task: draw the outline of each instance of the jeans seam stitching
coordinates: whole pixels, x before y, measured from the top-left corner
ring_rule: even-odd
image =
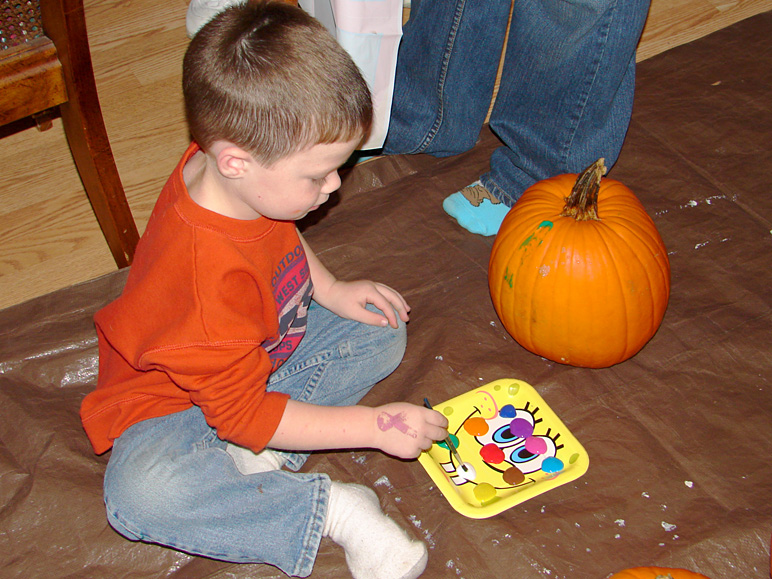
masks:
[[[588,84],[588,88],[583,92],[577,105],[577,113],[573,117],[573,122],[570,128],[568,138],[563,149],[563,155],[560,163],[567,168],[568,159],[575,137],[586,107],[592,88],[595,84],[598,76],[601,62],[606,51],[611,24],[613,20],[614,11],[619,2],[615,2],[612,8],[609,9],[610,17],[607,19],[603,28],[602,45],[602,49],[593,62],[593,72]]]
[[[445,83],[450,60],[465,7],[466,0],[459,0],[456,5],[456,10],[443,57],[440,75],[437,86],[438,106],[438,111],[433,125],[424,139],[423,143],[416,148],[414,152],[419,153],[423,152],[431,143],[439,131],[444,119],[444,101],[443,99]]]
[[[321,379],[321,377],[329,364],[328,358],[317,364],[317,365],[308,381],[307,382],[302,394],[299,398],[299,401],[303,402],[310,398],[317,387]]]
[[[311,517],[309,517],[308,524],[302,540],[303,545],[300,557],[293,571],[293,575],[298,576],[305,576],[310,573],[313,568],[317,555],[320,541],[323,536],[323,530],[327,512],[327,506],[329,503],[329,486],[325,484],[325,480],[329,480],[329,476],[323,473],[319,473],[312,479],[320,484],[314,484],[314,496],[312,502],[316,507],[316,509]],[[324,503],[324,509],[322,509],[322,503]],[[315,537],[318,532],[319,538]]]
[[[297,364],[286,367],[282,366],[276,374],[279,381],[287,379],[313,366],[318,366],[324,364],[330,360],[334,355],[333,351],[328,349],[323,352],[319,352],[315,355]]]

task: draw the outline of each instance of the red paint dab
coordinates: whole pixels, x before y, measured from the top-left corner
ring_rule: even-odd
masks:
[[[480,455],[484,462],[491,464],[499,464],[505,460],[504,452],[497,445],[490,443],[483,446],[480,451]]]

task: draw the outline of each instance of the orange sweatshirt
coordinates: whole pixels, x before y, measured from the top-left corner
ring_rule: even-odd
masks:
[[[162,191],[141,240],[122,296],[95,314],[99,345],[99,375],[97,389],[85,397],[80,411],[84,428],[97,454],[107,451],[126,428],[140,421],[200,406],[209,424],[221,438],[258,451],[267,445],[280,422],[288,396],[265,391],[267,379],[293,351],[305,333],[306,315],[312,292],[308,264],[294,224],[262,218],[245,221],[225,217],[200,207],[189,196],[182,177],[182,168],[199,147],[192,143]]]

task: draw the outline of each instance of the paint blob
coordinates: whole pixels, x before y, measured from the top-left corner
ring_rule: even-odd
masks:
[[[456,448],[457,450],[459,447],[459,440],[457,436],[449,432],[448,437],[450,438],[451,442]],[[450,450],[445,440],[437,442],[438,446],[439,446],[445,449]]]
[[[474,491],[475,498],[482,503],[488,502],[489,501],[496,497],[496,490],[493,486],[488,483],[482,483],[477,485]]]
[[[555,457],[547,457],[542,463],[541,469],[546,473],[557,473],[562,471],[564,466],[562,461]]]
[[[543,438],[539,437],[533,437],[533,436],[526,439],[525,444],[525,449],[533,454],[541,455],[547,453],[547,445]]]
[[[516,485],[521,483],[525,480],[525,476],[517,467],[513,466],[506,470],[503,474],[503,480],[508,484],[512,485]]]
[[[477,476],[475,468],[468,462],[464,462],[457,468],[456,473],[457,476],[467,481],[473,481]]]
[[[505,456],[503,450],[497,445],[493,443],[490,443],[485,445],[481,448],[479,453],[484,462],[491,464],[499,464],[505,460]]]
[[[515,418],[510,424],[510,432],[513,437],[526,438],[531,437],[533,433],[534,429],[533,424],[527,420],[523,418]]]
[[[501,408],[499,414],[501,418],[516,418],[516,410],[512,404],[507,404]]]
[[[473,417],[464,422],[464,428],[467,433],[473,436],[483,436],[488,432],[489,428],[488,423],[483,418],[477,417]]]

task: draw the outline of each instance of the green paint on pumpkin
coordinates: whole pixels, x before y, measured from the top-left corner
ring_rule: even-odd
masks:
[[[527,247],[535,238],[540,229],[544,229],[551,230],[553,226],[553,222],[547,220],[543,220],[539,225],[534,233],[530,235],[523,241],[519,247],[520,250]],[[543,239],[538,239],[538,246],[543,242]]]

